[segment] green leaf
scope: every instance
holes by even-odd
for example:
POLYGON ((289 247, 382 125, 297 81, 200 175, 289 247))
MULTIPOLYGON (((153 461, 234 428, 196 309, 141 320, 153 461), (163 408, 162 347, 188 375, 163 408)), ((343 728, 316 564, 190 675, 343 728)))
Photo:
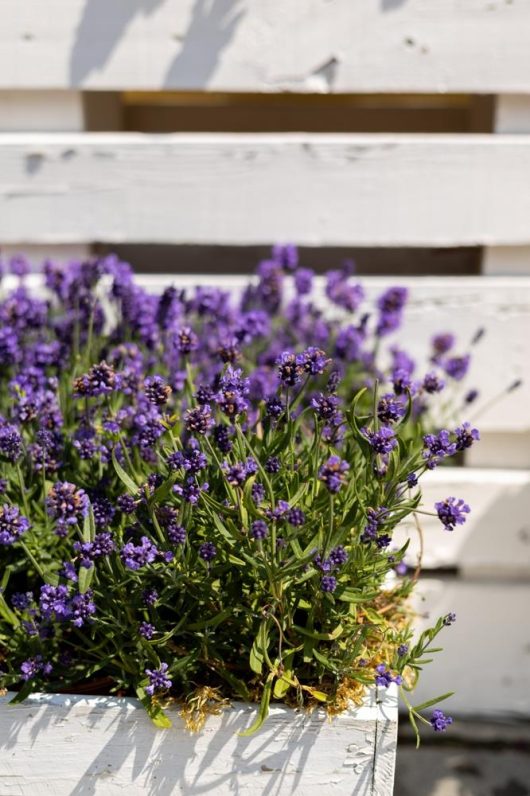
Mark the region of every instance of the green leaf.
POLYGON ((20 704, 32 693, 33 689, 33 685, 32 681, 27 681, 21 688, 14 696, 10 701, 9 704, 20 704))
POLYGON ((260 704, 258 715, 252 726, 238 735, 241 737, 247 737, 253 734, 259 730, 268 716, 273 683, 274 679, 274 675, 270 673, 265 684, 260 704))
POLYGON ((326 669, 335 673, 337 672, 337 668, 335 664, 315 648, 313 650, 313 655, 317 661, 323 665, 326 669))
POLYGON ((93 541, 95 537, 96 532, 95 521, 93 510, 91 503, 89 503, 88 511, 84 519, 83 525, 82 534, 83 541, 87 543, 93 541))
POLYGON ((433 706, 438 703, 447 699, 454 695, 455 692, 448 692, 444 694, 427 701, 417 706, 414 706, 414 710, 418 712, 426 709, 433 706))
POLYGON ((153 703, 150 696, 146 694, 144 687, 136 687, 136 693, 138 697, 155 726, 161 729, 167 729, 171 727, 172 723, 169 718, 161 707, 153 703))
POLYGON ((138 486, 134 481, 127 473, 120 464, 117 459, 114 450, 112 456, 112 460, 115 471, 119 478, 126 487, 129 493, 133 495, 138 495, 138 486))
POLYGON ((78 587, 80 594, 86 593, 90 587, 92 581, 94 576, 95 570, 95 566, 93 563, 92 566, 88 568, 81 566, 79 570, 78 583, 78 587))
POLYGON ((268 634, 269 620, 262 620, 261 624, 251 649, 249 661, 251 669, 257 674, 261 674, 263 669, 265 658, 269 643, 268 634))
POLYGON ((297 625, 293 625, 293 629, 294 629, 301 634, 312 638, 318 640, 324 640, 328 641, 337 639, 342 633, 344 629, 342 625, 338 625, 333 631, 327 633, 317 632, 311 629, 307 629, 297 625))
POLYGON ((6 621, 14 627, 18 627, 20 623, 18 618, 14 612, 10 609, 5 600, 2 594, 0 592, 0 616, 6 621))

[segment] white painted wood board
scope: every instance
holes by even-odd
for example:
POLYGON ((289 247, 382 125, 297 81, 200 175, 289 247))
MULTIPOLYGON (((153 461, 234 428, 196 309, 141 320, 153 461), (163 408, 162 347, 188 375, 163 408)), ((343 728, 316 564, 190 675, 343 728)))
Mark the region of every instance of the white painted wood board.
POLYGON ((528 609, 530 602, 530 582, 500 582, 490 579, 476 582, 454 579, 422 580, 419 588, 426 597, 419 609, 428 615, 420 625, 430 626, 439 617, 453 610, 457 616, 456 623, 445 629, 435 644, 444 650, 433 655, 433 662, 426 665, 413 699, 413 705, 452 690, 457 693, 441 705, 446 713, 485 716, 505 715, 530 718, 530 621, 528 609))
POLYGON ((21 796, 79 796, 87 793, 114 796, 124 794, 189 794, 193 793, 238 794, 334 794, 362 796, 392 796, 397 728, 397 694, 393 688, 386 692, 379 688, 380 704, 368 699, 364 707, 341 715, 330 723, 322 710, 308 716, 281 705, 273 705, 268 721, 259 733, 249 738, 239 738, 237 733, 249 726, 257 710, 256 706, 236 703, 220 715, 210 717, 200 734, 187 733, 175 709, 169 711, 174 724, 168 731, 154 728, 142 707, 134 699, 34 695, 19 706, 8 706, 6 697, 0 700, 0 793, 21 796))
POLYGON ((289 239, 305 245, 412 246, 521 245, 530 243, 530 136, 353 134, 207 134, 144 135, 128 133, 42 134, 6 134, 0 138, 0 240, 5 243, 114 242, 253 244, 289 239))
POLYGON ((289 0, 115 0, 48 0, 45 14, 39 0, 1 0, 0 7, 0 85, 10 88, 64 88, 75 86, 97 89, 206 89, 219 91, 376 92, 527 92, 530 86, 530 58, 528 49, 529 3, 477 0, 449 3, 444 0, 362 0, 289 0))
POLYGON ((48 91, 44 90, 24 91, 6 91, 0 90, 0 133, 11 132, 78 132, 84 129, 84 114, 82 96, 81 91, 48 91))
MULTIPOLYGON (((437 517, 418 515, 424 538, 423 567, 428 569, 445 568, 457 568, 462 576, 469 578, 530 578, 530 470, 488 470, 441 467, 421 478, 422 502, 421 509, 433 512, 435 502, 450 496, 464 499, 472 509, 464 525, 457 526, 453 532, 446 531, 437 517)), ((394 531, 393 545, 401 545, 410 538, 406 560, 412 568, 416 565, 419 548, 419 537, 414 522, 406 521, 394 531)))
MULTIPOLYGON (((466 451, 465 460, 467 466, 481 468, 496 468, 501 467, 524 468, 530 469, 530 432, 522 430, 518 431, 499 432, 494 430, 489 432, 487 424, 481 438, 480 444, 466 451)), ((527 403, 526 414, 530 412, 527 403)))

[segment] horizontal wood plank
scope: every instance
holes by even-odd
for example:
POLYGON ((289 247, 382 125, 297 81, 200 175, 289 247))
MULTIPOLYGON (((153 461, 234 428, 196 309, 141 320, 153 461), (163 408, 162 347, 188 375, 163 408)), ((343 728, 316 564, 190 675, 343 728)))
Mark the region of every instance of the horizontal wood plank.
POLYGON ((530 87, 530 58, 527 35, 530 24, 530 8, 526 2, 486 2, 448 3, 443 0, 407 0, 367 0, 357 3, 350 0, 295 0, 291 2, 246 0, 112 0, 48 0, 44 14, 40 0, 0 0, 0 86, 10 88, 66 88, 74 86, 97 89, 203 89, 227 91, 369 92, 388 91, 527 92, 530 87))
POLYGON ((29 134, 5 134, 0 141, 0 241, 5 243, 114 242, 253 244, 289 239, 308 245, 406 246, 509 245, 530 243, 530 136, 447 135, 265 134, 180 134, 172 135, 110 134, 29 134))
MULTIPOLYGON (((422 498, 422 510, 434 512, 434 503, 450 496, 464 499, 472 509, 465 523, 451 532, 445 531, 437 517, 418 515, 424 541, 423 567, 428 569, 445 568, 456 568, 467 578, 487 577, 513 579, 524 578, 530 580, 530 470, 488 470, 441 467, 421 478, 422 498)), ((393 545, 401 545, 410 538, 406 560, 413 568, 416 564, 419 548, 419 535, 414 523, 408 521, 401 524, 394 534, 393 545)))
POLYGON ((379 689, 380 704, 368 703, 361 708, 343 713, 330 722, 322 710, 315 711, 311 716, 281 705, 272 705, 268 719, 260 731, 248 739, 237 735, 249 726, 257 714, 257 706, 237 703, 215 716, 209 716, 201 733, 193 734, 185 730, 176 707, 167 710, 174 725, 165 731, 155 728, 141 705, 133 699, 36 694, 17 707, 8 705, 7 698, 0 698, 0 792, 20 796, 68 796, 95 793, 115 796, 152 793, 161 794, 215 793, 221 796, 236 793, 267 793, 285 796, 299 792, 309 796, 327 791, 341 796, 384 796, 392 792, 397 738, 397 693, 393 687, 388 693, 379 689))
POLYGON ((530 719, 530 669, 528 662, 530 651, 530 623, 528 619, 528 607, 530 600, 530 583, 516 583, 496 582, 491 579, 478 582, 468 582, 456 579, 434 580, 428 579, 421 582, 419 588, 424 597, 423 602, 419 602, 419 609, 423 615, 418 627, 431 626, 438 617, 453 611, 457 614, 456 623, 444 630, 435 643, 444 650, 433 655, 433 662, 426 665, 413 698, 413 705, 450 691, 456 694, 441 705, 447 715, 514 716, 530 719))

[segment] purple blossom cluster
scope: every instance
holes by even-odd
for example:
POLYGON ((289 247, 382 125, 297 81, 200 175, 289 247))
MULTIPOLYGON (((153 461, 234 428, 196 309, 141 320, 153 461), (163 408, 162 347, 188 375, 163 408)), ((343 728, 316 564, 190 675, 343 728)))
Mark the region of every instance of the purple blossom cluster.
MULTIPOLYGON (((18 285, 0 300, 0 364, 4 388, 0 397, 0 556, 7 573, 0 628, 1 687, 27 683, 45 687, 50 677, 71 684, 95 676, 143 699, 204 682, 229 691, 230 680, 218 674, 250 666, 241 678, 256 688, 259 658, 265 668, 288 638, 297 675, 305 685, 336 680, 335 656, 349 670, 348 650, 357 645, 359 616, 372 616, 387 575, 403 565, 404 550, 388 552, 394 526, 417 508, 419 478, 446 458, 466 450, 479 439, 479 431, 464 421, 453 432, 439 427, 428 413, 442 391, 465 378, 471 359, 448 333, 433 338, 429 364, 423 369, 401 348, 386 341, 402 325, 409 291, 394 285, 369 303, 350 263, 329 272, 324 279, 327 308, 319 300, 315 273, 300 266, 296 246, 283 243, 258 265, 256 278, 238 296, 204 285, 190 291, 170 286, 158 295, 137 284, 129 266, 113 256, 61 266, 48 262, 42 271, 47 295, 30 291, 25 259, 14 259, 9 265, 18 285), (343 635, 337 647, 333 635, 339 626, 343 635)), ((377 685, 400 684, 414 649, 407 635, 390 627, 385 638, 395 639, 392 657, 371 655, 381 638, 376 623, 368 621, 361 651, 377 685), (375 660, 392 660, 395 671, 375 660)), ((470 510, 465 501, 448 498, 434 508, 448 531, 463 523, 470 510)), ((432 725, 437 732, 451 721, 441 713, 432 725)), ((455 621, 450 613, 440 621, 444 627, 455 621)))

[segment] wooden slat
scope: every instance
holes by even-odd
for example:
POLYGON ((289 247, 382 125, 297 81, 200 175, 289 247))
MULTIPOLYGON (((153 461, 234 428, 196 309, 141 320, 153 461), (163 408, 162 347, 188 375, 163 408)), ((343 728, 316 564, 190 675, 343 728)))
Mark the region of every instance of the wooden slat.
POLYGON ((0 86, 21 88, 82 86, 98 89, 143 88, 212 89, 226 91, 423 91, 526 92, 530 86, 528 35, 530 8, 525 2, 482 2, 448 3, 443 0, 407 0, 368 0, 364 2, 308 0, 258 2, 254 0, 153 0, 146 2, 92 0, 48 0, 44 14, 40 0, 1 0, 0 5, 0 86))
POLYGON ((327 791, 332 782, 332 792, 338 796, 384 796, 392 793, 397 739, 397 694, 394 688, 377 693, 381 703, 375 704, 375 691, 362 707, 342 713, 330 722, 322 709, 309 714, 273 703, 267 720, 259 732, 244 740, 237 734, 250 726, 258 711, 256 705, 237 703, 208 718, 203 729, 194 735, 185 729, 176 705, 168 708, 174 726, 163 731, 154 727, 142 706, 134 699, 36 694, 17 707, 7 704, 8 698, 0 698, 0 793, 21 796, 68 796, 95 793, 111 796, 129 796, 214 793, 219 796, 228 796, 235 793, 315 796, 327 791))
MULTIPOLYGON (((465 524, 450 532, 445 531, 437 517, 419 515, 424 541, 423 568, 457 568, 465 577, 530 578, 530 470, 489 470, 441 467, 421 479, 423 499, 421 508, 433 512, 435 502, 450 496, 464 499, 472 507, 465 524)), ((413 522, 406 522, 394 533, 393 544, 399 545, 410 539, 406 561, 415 567, 419 545, 419 537, 413 522)))
MULTIPOLYGON (((451 580, 421 581, 420 589, 426 597, 420 610, 429 614, 424 623, 429 626, 440 616, 455 610, 457 617, 455 624, 445 630, 435 645, 443 647, 443 651, 433 655, 433 662, 426 666, 413 699, 414 705, 436 696, 451 691, 457 692, 441 706, 448 714, 464 714, 480 716, 513 715, 528 719, 530 715, 530 669, 528 662, 530 643, 530 623, 528 617, 528 606, 530 602, 530 583, 498 583, 491 579, 478 582, 451 580)), ((500 545, 503 530, 499 529, 500 545)))
POLYGON ((530 136, 357 135, 353 134, 186 134, 164 136, 129 134, 5 134, 0 141, 0 239, 4 242, 75 242, 98 239, 110 242, 211 243, 255 244, 290 238, 309 245, 455 246, 481 244, 517 244, 530 243, 530 136))

